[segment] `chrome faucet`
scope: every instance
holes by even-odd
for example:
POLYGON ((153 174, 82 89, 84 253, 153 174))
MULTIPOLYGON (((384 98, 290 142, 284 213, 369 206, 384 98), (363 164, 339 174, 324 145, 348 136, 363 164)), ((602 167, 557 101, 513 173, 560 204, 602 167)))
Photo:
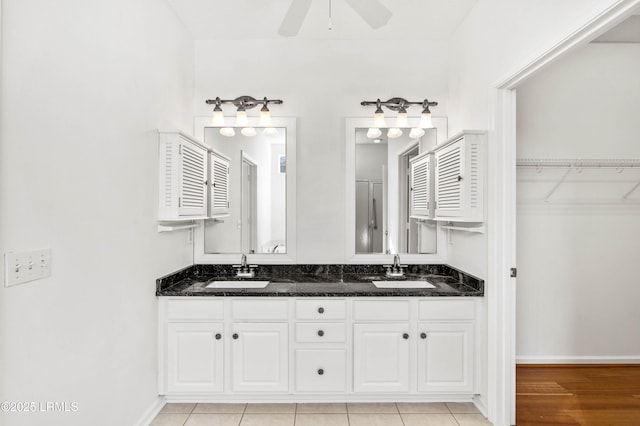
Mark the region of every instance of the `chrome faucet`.
POLYGON ((401 265, 400 260, 399 254, 395 254, 393 260, 393 265, 383 265, 386 269, 386 276, 395 278, 404 277, 404 273, 403 269, 407 265, 401 265))
POLYGON ((239 265, 233 265, 234 268, 236 268, 236 278, 254 278, 255 274, 255 269, 259 265, 247 265, 247 260, 246 255, 242 252, 240 263, 239 265))

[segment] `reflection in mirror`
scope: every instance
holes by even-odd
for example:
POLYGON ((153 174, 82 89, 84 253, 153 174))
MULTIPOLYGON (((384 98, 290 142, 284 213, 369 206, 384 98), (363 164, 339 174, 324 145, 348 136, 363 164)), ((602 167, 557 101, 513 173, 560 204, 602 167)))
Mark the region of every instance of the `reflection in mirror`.
POLYGON ((206 127, 204 133, 204 142, 215 150, 230 158, 229 177, 229 215, 205 221, 204 238, 204 253, 224 254, 229 253, 286 253, 286 128, 278 128, 274 135, 266 135, 259 129, 254 136, 247 136, 237 128, 233 137, 222 136, 218 128, 206 127))
POLYGON ((426 129, 426 133, 420 138, 410 138, 408 129, 404 129, 401 136, 394 138, 387 137, 387 129, 382 129, 382 135, 376 138, 367 137, 368 128, 355 128, 355 241, 357 254, 374 253, 400 253, 431 254, 436 253, 437 229, 435 222, 413 218, 409 215, 410 191, 410 160, 421 152, 426 152, 436 145, 436 129, 426 129))

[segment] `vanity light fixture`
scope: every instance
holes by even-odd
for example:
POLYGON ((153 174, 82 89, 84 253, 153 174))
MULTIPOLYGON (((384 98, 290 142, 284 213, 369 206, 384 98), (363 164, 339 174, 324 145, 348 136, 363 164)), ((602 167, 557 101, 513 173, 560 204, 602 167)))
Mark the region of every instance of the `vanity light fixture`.
POLYGON ((371 128, 369 128, 367 132, 367 138, 371 139, 375 139, 379 138, 382 134, 381 130, 379 128, 375 127, 371 128))
POLYGON ((277 130, 272 128, 271 116, 267 104, 282 104, 283 100, 263 98, 259 100, 250 96, 241 96, 235 99, 225 100, 218 97, 214 99, 206 100, 206 104, 214 105, 212 126, 215 127, 220 127, 220 135, 231 137, 235 135, 235 131, 230 127, 225 127, 224 116, 221 106, 224 104, 232 104, 237 108, 236 113, 235 127, 242 127, 241 133, 245 136, 254 136, 257 134, 256 129, 252 127, 248 127, 248 117, 246 111, 260 105, 263 105, 260 111, 259 126, 265 128, 263 132, 265 136, 273 136, 277 134, 277 130))
POLYGON ((241 129, 241 134, 248 137, 252 137, 256 135, 257 133, 255 128, 251 127, 245 127, 241 129))
POLYGON ((401 136, 402 136, 403 133, 401 129, 399 128, 389 128, 388 132, 387 133, 387 137, 392 138, 397 138, 401 136))
POLYGON ((438 105, 438 103, 425 99, 421 102, 415 102, 409 101, 403 98, 396 97, 385 101, 378 99, 375 101, 362 101, 360 105, 365 106, 375 105, 374 120, 373 127, 369 129, 367 136, 372 139, 377 138, 375 130, 385 127, 385 120, 383 106, 393 111, 397 111, 397 115, 395 127, 389 129, 387 135, 390 139, 400 137, 403 133, 401 128, 408 127, 408 120, 407 107, 414 105, 421 105, 423 109, 419 127, 411 129, 410 137, 414 138, 418 138, 425 134, 423 129, 434 127, 431 118, 431 113, 429 107, 433 107, 438 105))
POLYGON ((412 139, 416 139, 422 137, 425 133, 424 129, 423 129, 419 127, 417 128, 413 128, 410 130, 409 137, 412 139))

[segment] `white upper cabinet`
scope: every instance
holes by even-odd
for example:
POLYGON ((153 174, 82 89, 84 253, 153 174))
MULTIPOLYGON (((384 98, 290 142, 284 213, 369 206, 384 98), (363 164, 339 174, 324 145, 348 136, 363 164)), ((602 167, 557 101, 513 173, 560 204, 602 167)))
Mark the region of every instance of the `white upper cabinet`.
POLYGON ((163 131, 159 133, 160 138, 159 179, 160 184, 159 197, 159 220, 177 220, 203 218, 207 216, 207 174, 208 148, 204 145, 184 134, 176 131, 163 131))
POLYGON ((410 165, 410 217, 417 218, 428 219, 433 217, 432 201, 433 193, 432 158, 432 154, 422 154, 412 159, 410 165))
POLYGON ((486 133, 478 131, 465 131, 448 140, 442 147, 435 150, 436 167, 435 172, 435 219, 466 222, 484 222, 484 181, 486 133))
POLYGON ((215 151, 209 153, 210 161, 210 177, 209 181, 211 185, 210 190, 210 210, 209 215, 212 217, 229 216, 230 201, 229 200, 230 191, 229 178, 229 172, 230 159, 227 157, 215 151))

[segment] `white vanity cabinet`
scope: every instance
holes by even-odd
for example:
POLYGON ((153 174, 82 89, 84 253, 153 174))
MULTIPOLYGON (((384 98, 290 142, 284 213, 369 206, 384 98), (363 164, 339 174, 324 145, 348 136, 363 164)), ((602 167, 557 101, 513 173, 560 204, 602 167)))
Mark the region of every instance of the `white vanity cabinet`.
POLYGON ((463 222, 484 222, 484 194, 486 133, 479 131, 464 131, 449 140, 435 150, 435 219, 463 222))
POLYGON ((471 299, 461 300, 420 300, 419 305, 419 314, 417 331, 418 335, 417 387, 419 392, 472 392, 474 388, 474 356, 475 346, 474 335, 475 305, 471 299))
POLYGON ((259 299, 241 298, 229 299, 231 328, 231 391, 236 392, 288 392, 289 363, 288 356, 289 352, 288 323, 289 303, 287 299, 277 298, 263 298, 259 299))
POLYGON ((295 312, 294 366, 293 371, 295 392, 302 393, 344 393, 347 389, 347 359, 346 300, 342 299, 312 298, 314 299, 298 299, 294 300, 295 312))
POLYGON ((409 365, 410 301, 389 299, 377 300, 366 300, 358 299, 353 302, 353 338, 354 368, 353 375, 355 392, 393 393, 409 391, 409 365))
POLYGON ((170 394, 207 394, 223 391, 224 363, 224 348, 223 301, 214 299, 181 299, 161 299, 161 315, 163 324, 160 335, 163 342, 160 352, 161 363, 165 364, 166 368, 162 372, 161 376, 166 378, 166 392, 170 394))
POLYGON ((198 218, 203 218, 207 216, 207 211, 208 147, 187 135, 177 131, 159 131, 159 220, 165 221, 180 220, 192 220, 198 218))
POLYGON ((327 297, 323 298, 289 297, 160 297, 159 332, 159 393, 171 401, 197 400, 214 402, 235 401, 253 401, 272 402, 298 400, 311 402, 388 400, 394 398, 411 401, 431 400, 470 400, 479 388, 477 369, 478 359, 478 311, 481 299, 461 297, 327 297))

